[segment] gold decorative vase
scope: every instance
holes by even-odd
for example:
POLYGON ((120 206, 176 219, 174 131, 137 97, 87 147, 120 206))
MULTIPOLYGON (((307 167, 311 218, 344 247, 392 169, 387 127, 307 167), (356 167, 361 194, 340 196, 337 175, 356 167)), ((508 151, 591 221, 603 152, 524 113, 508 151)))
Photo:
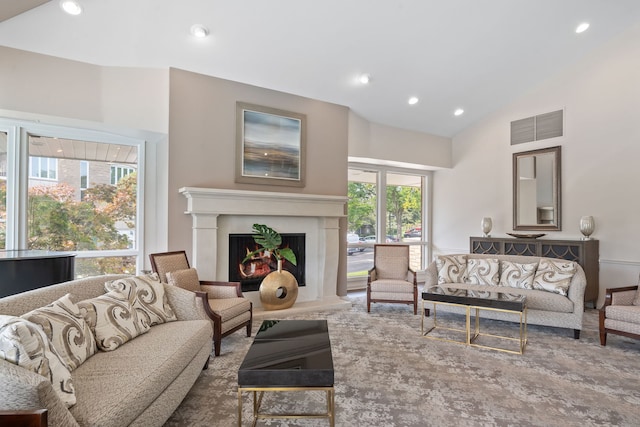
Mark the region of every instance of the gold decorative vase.
POLYGON ((261 304, 265 310, 277 310, 289 308, 295 303, 298 293, 298 284, 296 278, 289 272, 282 269, 282 261, 278 259, 278 270, 270 273, 264 278, 259 288, 261 304))

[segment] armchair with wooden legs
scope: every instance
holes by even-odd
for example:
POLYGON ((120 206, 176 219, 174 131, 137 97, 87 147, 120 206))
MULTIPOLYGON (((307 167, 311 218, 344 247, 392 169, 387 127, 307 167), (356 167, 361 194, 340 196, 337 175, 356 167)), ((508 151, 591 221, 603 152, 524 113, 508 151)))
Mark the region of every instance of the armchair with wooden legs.
POLYGON ((417 314, 417 279, 416 272, 410 269, 410 250, 408 245, 386 244, 375 244, 374 249, 374 267, 368 272, 367 289, 367 312, 370 312, 371 303, 397 303, 413 305, 414 314, 417 314))
POLYGON ((251 337, 252 321, 252 303, 243 296, 239 282, 202 281, 198 279, 196 268, 190 268, 185 251, 172 251, 174 252, 155 253, 149 255, 153 271, 158 273, 161 282, 167 283, 194 292, 202 301, 205 313, 211 321, 213 325, 214 334, 213 338, 215 355, 219 356, 221 348, 221 339, 226 336, 246 326, 247 337, 251 337))

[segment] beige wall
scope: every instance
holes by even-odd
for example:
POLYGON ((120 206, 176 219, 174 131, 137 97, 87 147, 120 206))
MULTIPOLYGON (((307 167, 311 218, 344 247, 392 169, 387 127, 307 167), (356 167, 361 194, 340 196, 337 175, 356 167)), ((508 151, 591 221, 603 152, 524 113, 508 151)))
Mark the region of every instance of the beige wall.
POLYGON ((168 70, 115 67, 103 67, 4 47, 0 47, 0 109, 85 121, 108 125, 114 127, 166 133, 168 128, 168 70))
POLYGON ((186 199, 177 192, 183 186, 332 195, 346 196, 347 182, 348 107, 338 105, 176 69, 170 69, 169 173, 169 249, 191 248, 191 218, 185 215, 186 199), (307 118, 306 186, 302 188, 266 185, 238 184, 234 182, 236 153, 236 125, 235 114, 237 101, 245 102, 305 114, 307 118))
POLYGON ((451 167, 452 152, 451 147, 451 139, 434 135, 406 130, 384 125, 369 122, 351 111, 349 118, 349 157, 357 161, 382 161, 407 167, 415 167, 421 169, 435 169, 451 167))
POLYGON ((470 236, 480 236, 480 221, 485 215, 493 218, 493 236, 503 236, 512 229, 512 153, 558 145, 562 145, 562 232, 548 232, 546 238, 581 239, 578 225, 581 215, 593 215, 597 226, 592 236, 600 241, 600 301, 604 295, 604 288, 636 282, 640 268, 640 224, 638 220, 640 171, 637 165, 640 154, 640 127, 638 121, 640 109, 640 86, 637 72, 640 68, 640 25, 600 49, 515 102, 453 138, 453 169, 434 172, 434 253, 468 251, 470 236), (510 121, 555 110, 565 107, 565 133, 563 137, 512 146, 509 143, 510 121))

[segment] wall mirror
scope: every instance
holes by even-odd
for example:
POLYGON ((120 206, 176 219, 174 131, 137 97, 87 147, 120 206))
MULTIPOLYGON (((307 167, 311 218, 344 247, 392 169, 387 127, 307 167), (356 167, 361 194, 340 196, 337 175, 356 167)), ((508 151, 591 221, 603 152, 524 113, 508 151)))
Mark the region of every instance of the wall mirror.
POLYGON ((561 146, 547 148, 517 153, 513 153, 513 210, 514 230, 550 230, 561 231, 561 146))

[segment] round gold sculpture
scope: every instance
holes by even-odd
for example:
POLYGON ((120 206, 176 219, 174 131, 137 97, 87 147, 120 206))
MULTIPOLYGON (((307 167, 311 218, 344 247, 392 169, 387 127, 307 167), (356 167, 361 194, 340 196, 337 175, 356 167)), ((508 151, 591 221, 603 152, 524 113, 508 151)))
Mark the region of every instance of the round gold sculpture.
POLYGON ((278 270, 270 273, 264 278, 259 288, 261 304, 265 310, 277 310, 289 308, 295 303, 298 293, 298 284, 296 278, 289 272, 285 270, 278 270))

